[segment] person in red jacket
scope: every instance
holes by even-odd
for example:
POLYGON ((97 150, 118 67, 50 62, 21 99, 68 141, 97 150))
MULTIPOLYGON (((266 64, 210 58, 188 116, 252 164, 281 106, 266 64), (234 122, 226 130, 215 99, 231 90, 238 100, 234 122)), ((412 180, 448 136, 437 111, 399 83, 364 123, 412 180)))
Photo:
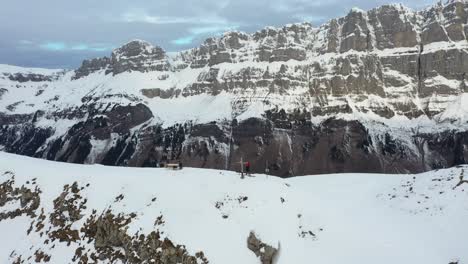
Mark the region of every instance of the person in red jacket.
POLYGON ((249 176, 250 172, 250 163, 248 160, 245 164, 246 174, 248 174, 249 176))

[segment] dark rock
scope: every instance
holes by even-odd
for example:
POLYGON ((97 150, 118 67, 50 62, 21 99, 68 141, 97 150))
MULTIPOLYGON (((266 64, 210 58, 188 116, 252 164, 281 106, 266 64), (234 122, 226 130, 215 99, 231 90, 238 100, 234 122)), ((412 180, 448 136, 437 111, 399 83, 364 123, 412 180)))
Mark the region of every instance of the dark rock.
POLYGON ((142 72, 155 71, 167 71, 169 68, 169 64, 166 58, 165 50, 157 46, 153 46, 146 42, 137 40, 128 43, 121 47, 113 51, 111 59, 111 68, 110 70, 114 75, 128 71, 138 71, 142 72))
POLYGON ((93 73, 101 70, 105 70, 111 67, 111 61, 108 57, 104 57, 102 58, 97 58, 90 60, 84 60, 80 68, 79 68, 75 71, 75 75, 72 79, 78 79, 89 75, 93 73))
POLYGON ((254 252, 257 257, 259 257, 262 264, 272 264, 275 257, 279 249, 273 247, 269 245, 264 243, 259 239, 256 236, 254 232, 250 232, 249 236, 247 240, 247 247, 253 252, 254 252))

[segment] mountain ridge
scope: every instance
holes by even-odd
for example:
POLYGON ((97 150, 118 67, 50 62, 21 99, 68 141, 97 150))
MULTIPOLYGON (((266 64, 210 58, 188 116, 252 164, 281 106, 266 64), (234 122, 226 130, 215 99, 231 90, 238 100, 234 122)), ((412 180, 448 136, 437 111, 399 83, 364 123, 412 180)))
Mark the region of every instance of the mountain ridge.
POLYGON ((197 48, 169 55, 161 48, 144 41, 132 41, 113 51, 111 56, 85 61, 78 70, 36 73, 21 69, 19 73, 10 72, 7 66, 0 67, 0 149, 9 152, 69 162, 133 166, 154 166, 176 159, 197 167, 209 167, 235 170, 237 161, 242 157, 253 161, 255 171, 263 172, 267 170, 276 175, 289 176, 329 172, 419 172, 462 164, 468 160, 468 120, 467 103, 468 41, 468 4, 464 1, 453 1, 443 5, 437 4, 421 11, 412 11, 399 5, 387 5, 364 12, 351 11, 344 17, 332 20, 317 28, 305 23, 276 28, 269 27, 251 34, 228 32, 221 38, 210 38, 197 48))

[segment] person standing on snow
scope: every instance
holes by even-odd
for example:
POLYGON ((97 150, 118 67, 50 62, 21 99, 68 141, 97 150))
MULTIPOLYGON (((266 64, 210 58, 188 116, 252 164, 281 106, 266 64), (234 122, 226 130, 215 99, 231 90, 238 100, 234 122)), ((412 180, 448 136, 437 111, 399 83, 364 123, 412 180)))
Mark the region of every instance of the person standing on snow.
POLYGON ((246 174, 250 175, 250 163, 248 160, 245 164, 245 166, 246 174))

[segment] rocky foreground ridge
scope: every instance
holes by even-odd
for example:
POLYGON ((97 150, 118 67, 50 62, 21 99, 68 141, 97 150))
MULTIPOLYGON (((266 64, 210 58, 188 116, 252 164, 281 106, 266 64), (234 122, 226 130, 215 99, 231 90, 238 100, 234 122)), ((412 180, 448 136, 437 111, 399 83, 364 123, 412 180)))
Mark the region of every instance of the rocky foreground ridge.
POLYGON ((332 20, 317 28, 308 23, 287 25, 281 28, 269 27, 254 33, 228 32, 219 38, 209 38, 197 48, 169 55, 161 48, 139 40, 133 41, 113 51, 110 57, 87 60, 75 71, 28 69, 6 66, 0 67, 0 150, 58 161, 131 166, 153 166, 169 160, 181 160, 189 166, 236 170, 236 162, 242 157, 252 162, 254 171, 286 176, 333 172, 418 172, 465 163, 468 156, 468 102, 466 74, 468 70, 468 2, 453 0, 416 12, 401 5, 386 5, 367 11, 353 9, 344 17, 332 20))
POLYGON ((306 176, 283 179, 258 173, 242 179, 236 172, 209 169, 187 168, 175 171, 162 168, 136 168, 73 164, 47 161, 0 152, 0 257, 0 263, 86 263, 225 264, 301 264, 318 263, 383 264, 406 263, 445 264, 466 263, 468 259, 466 247, 468 212, 467 200, 468 196, 467 165, 419 174, 347 174, 306 176))

